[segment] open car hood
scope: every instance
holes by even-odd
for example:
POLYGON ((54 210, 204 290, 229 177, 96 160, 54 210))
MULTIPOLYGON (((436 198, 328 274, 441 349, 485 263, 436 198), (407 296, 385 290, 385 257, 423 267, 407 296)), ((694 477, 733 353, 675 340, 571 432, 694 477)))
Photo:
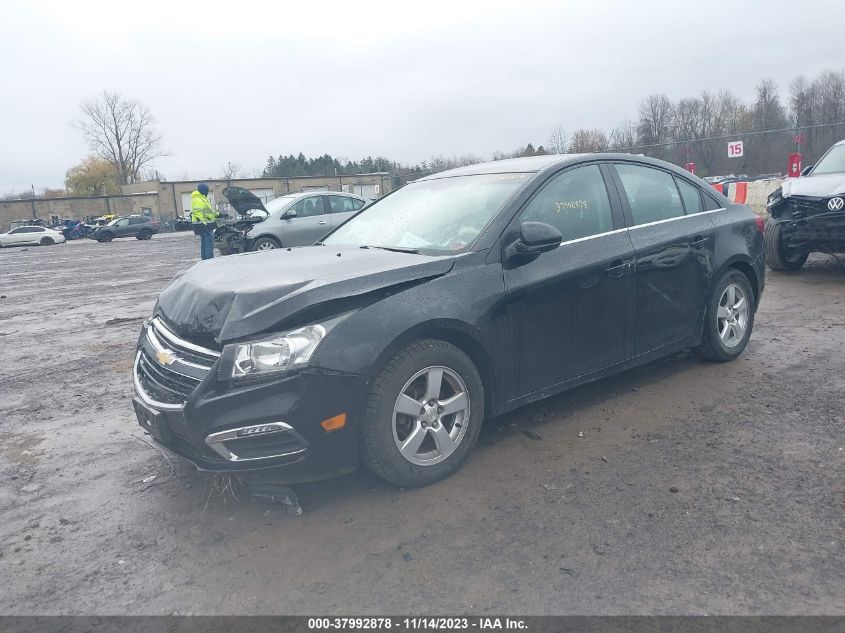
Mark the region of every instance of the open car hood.
POLYGON ((218 344, 266 332, 273 332, 304 310, 322 312, 321 305, 330 313, 329 303, 343 303, 344 309, 378 300, 379 291, 422 281, 445 274, 454 266, 454 256, 434 257, 376 249, 330 246, 310 246, 249 253, 202 261, 175 277, 159 296, 158 313, 182 335, 199 339, 213 339, 218 344))
POLYGON ((238 214, 244 214, 250 210, 257 209, 267 213, 267 210, 260 198, 248 190, 241 187, 233 186, 223 188, 223 194, 238 214))

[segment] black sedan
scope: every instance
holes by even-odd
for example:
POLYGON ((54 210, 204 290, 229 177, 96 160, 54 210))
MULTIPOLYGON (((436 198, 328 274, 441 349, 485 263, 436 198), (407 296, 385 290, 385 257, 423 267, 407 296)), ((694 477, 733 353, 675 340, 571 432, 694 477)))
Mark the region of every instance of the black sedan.
POLYGON ((134 363, 135 408, 140 424, 162 445, 206 471, 242 471, 288 483, 328 477, 353 470, 361 463, 383 478, 403 487, 429 484, 450 475, 467 459, 485 420, 525 404, 690 347, 711 362, 738 358, 748 343, 764 284, 763 223, 745 206, 733 204, 695 176, 661 161, 621 154, 527 157, 465 167, 418 180, 367 207, 313 246, 246 254, 201 262, 178 276, 162 291, 153 316, 142 330, 134 363))

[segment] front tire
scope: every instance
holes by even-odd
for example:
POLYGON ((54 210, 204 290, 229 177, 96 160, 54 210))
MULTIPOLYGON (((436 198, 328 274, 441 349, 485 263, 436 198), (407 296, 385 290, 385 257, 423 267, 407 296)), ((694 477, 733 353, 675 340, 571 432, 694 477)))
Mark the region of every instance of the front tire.
POLYGON ((772 270, 779 271, 792 271, 800 269, 804 264, 808 258, 810 252, 800 252, 787 248, 783 242, 782 231, 782 224, 771 219, 766 223, 764 239, 764 245, 767 263, 772 270))
POLYGON ((451 475, 465 462, 479 435, 484 418, 484 388, 476 367, 468 356, 452 344, 437 339, 427 339, 413 343, 393 356, 373 382, 365 404, 362 425, 362 459, 367 468, 381 478, 398 486, 410 488, 432 484, 451 475))
POLYGON ((722 276, 714 287, 705 310, 705 319, 701 344, 694 350, 705 360, 716 362, 725 362, 733 360, 742 354, 752 333, 756 300, 750 281, 744 273, 735 269, 729 269, 722 276))
POLYGON ((54 240, 49 237, 45 237, 41 239, 40 244, 42 246, 47 246, 52 245, 54 244, 54 240))
POLYGON ((98 236, 98 241, 102 243, 106 243, 111 242, 113 238, 113 234, 106 232, 108 233, 103 233, 102 235, 98 236))
POLYGON ((273 238, 267 237, 263 237, 256 240, 252 245, 252 251, 258 251, 273 250, 281 248, 281 246, 278 241, 273 238))

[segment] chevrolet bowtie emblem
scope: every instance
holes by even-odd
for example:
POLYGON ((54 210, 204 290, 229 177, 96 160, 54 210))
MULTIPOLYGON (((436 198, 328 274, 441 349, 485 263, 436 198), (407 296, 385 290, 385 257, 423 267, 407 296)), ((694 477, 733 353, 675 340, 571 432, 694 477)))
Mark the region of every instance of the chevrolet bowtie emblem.
POLYGON ((161 365, 168 366, 175 362, 176 358, 172 352, 168 350, 161 350, 156 352, 156 357, 158 361, 161 365))

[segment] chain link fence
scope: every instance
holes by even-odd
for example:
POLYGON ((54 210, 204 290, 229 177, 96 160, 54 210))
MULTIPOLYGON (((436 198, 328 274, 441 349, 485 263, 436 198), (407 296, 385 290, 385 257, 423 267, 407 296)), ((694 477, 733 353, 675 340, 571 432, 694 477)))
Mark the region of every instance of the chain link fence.
POLYGON ((801 154, 801 164, 805 167, 815 163, 835 142, 845 139, 845 122, 764 131, 740 133, 709 138, 693 139, 625 148, 621 151, 658 158, 692 170, 699 176, 710 178, 730 178, 756 179, 765 177, 780 178, 788 175, 792 154, 801 154))

